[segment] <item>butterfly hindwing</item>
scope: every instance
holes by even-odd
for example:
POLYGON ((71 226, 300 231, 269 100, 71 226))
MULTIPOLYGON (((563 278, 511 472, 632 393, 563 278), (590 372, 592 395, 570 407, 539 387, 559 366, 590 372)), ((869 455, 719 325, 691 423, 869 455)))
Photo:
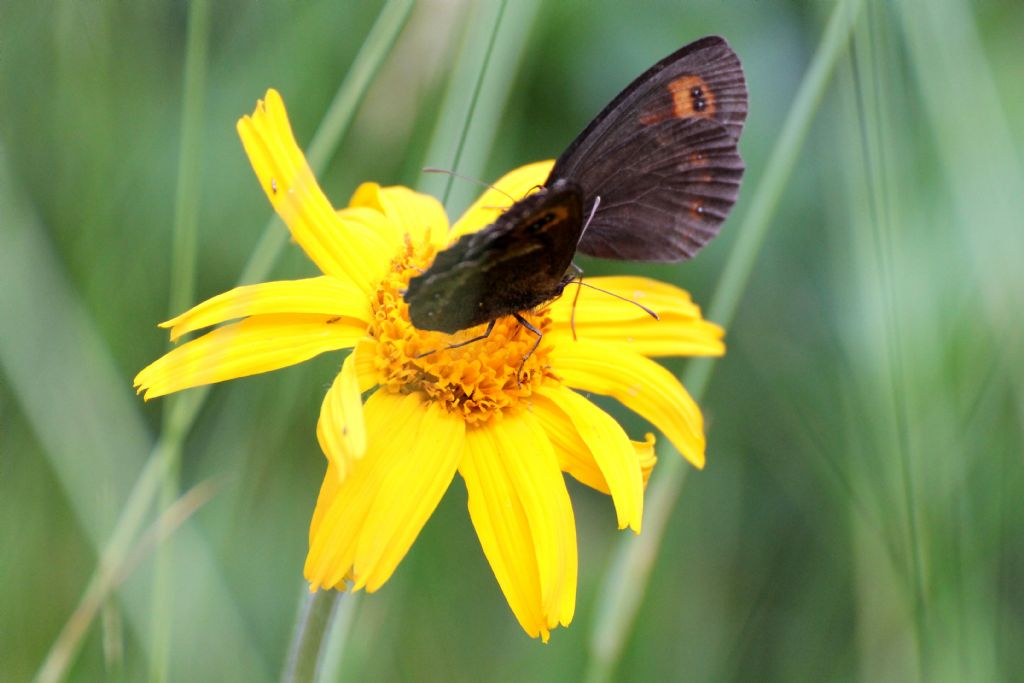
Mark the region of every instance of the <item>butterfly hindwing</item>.
POLYGON ((676 261, 690 258, 717 233, 737 198, 744 167, 734 141, 725 127, 708 119, 670 119, 639 130, 606 152, 605 156, 583 169, 578 177, 581 185, 599 188, 594 193, 600 197, 599 207, 578 246, 579 251, 596 257, 648 261, 676 261))

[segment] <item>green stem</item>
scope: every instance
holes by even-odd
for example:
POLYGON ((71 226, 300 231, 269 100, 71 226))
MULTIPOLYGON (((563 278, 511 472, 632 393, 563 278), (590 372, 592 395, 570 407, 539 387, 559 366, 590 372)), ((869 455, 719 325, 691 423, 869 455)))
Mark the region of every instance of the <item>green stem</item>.
POLYGON ((872 254, 877 265, 882 297, 882 319, 887 355, 888 400, 896 434, 894 446, 899 464, 899 477, 902 493, 910 560, 910 582, 913 588, 911 605, 916 633, 915 641, 919 680, 930 681, 930 649, 926 610, 925 570, 922 550, 922 513, 916 499, 910 428, 910 412, 905 384, 907 377, 903 355, 904 346, 895 250, 892 234, 896 223, 894 203, 898 196, 890 197, 889 188, 893 186, 888 151, 893 144, 883 136, 887 129, 882 104, 890 100, 891 88, 883 88, 883 70, 879 62, 889 56, 880 54, 881 37, 878 33, 881 22, 876 18, 875 5, 867 13, 866 30, 867 51, 864 60, 868 63, 863 80, 857 67, 856 38, 852 62, 865 168, 870 214, 872 254))
MULTIPOLYGON (((841 0, 833 11, 821 42, 798 91, 746 216, 709 308, 708 318, 729 327, 749 280, 775 211, 794 167, 801 147, 838 59, 843 53, 864 0, 841 0)), ((597 610, 586 679, 593 683, 611 680, 633 627, 668 520, 689 471, 678 456, 661 459, 648 491, 643 535, 623 539, 616 550, 599 594, 602 598, 597 610)), ((716 365, 714 359, 701 358, 691 361, 684 375, 684 382, 698 402, 702 400, 716 365)))
POLYGON ((210 10, 208 0, 192 0, 189 5, 189 20, 185 61, 184 86, 182 109, 182 130, 180 143, 173 234, 171 284, 169 308, 173 314, 190 305, 193 298, 201 182, 202 119, 205 103, 208 45, 210 29, 210 10))
POLYGON ((315 681, 321 658, 321 649, 324 642, 324 637, 330 626, 344 593, 337 590, 309 592, 304 596, 281 679, 283 683, 311 683, 315 681))
MULTIPOLYGON (((131 489, 129 496, 101 553, 100 569, 116 562, 129 551, 150 507, 161 492, 164 481, 177 481, 176 467, 183 443, 209 394, 210 386, 203 386, 175 397, 167 406, 161 432, 147 459, 144 470, 131 489)), ((356 107, 405 24, 413 5, 412 0, 391 0, 382 11, 324 117, 306 154, 315 172, 321 170, 349 126, 356 107)), ((179 182, 175 227, 175 263, 171 299, 175 314, 192 300, 192 278, 180 275, 190 268, 187 245, 196 243, 187 236, 190 211, 186 200, 188 180, 179 182)), ((240 278, 240 283, 259 281, 268 275, 287 240, 287 233, 275 217, 268 223, 240 278)), ((203 80, 193 75, 195 67, 188 64, 205 53, 205 47, 199 48, 191 38, 187 50, 186 85, 184 115, 183 146, 197 144, 198 132, 189 132, 190 112, 203 110, 201 104, 196 105, 194 88, 200 87, 203 80)), ((154 647, 150 677, 155 680, 166 677, 169 649, 165 646, 169 641, 161 632, 161 623, 169 622, 168 613, 155 599, 151 632, 154 647)), ((192 154, 183 149, 179 175, 191 167, 183 160, 192 154)), ((202 26, 198 17, 190 17, 190 32, 202 26)), ((206 10, 207 0, 201 0, 202 7, 193 7, 194 14, 206 10)))
MULTIPOLYGON (((192 0, 189 6, 189 22, 186 48, 181 136, 173 233, 170 297, 170 310, 172 314, 187 307, 194 297, 194 289, 201 179, 202 119, 205 103, 208 46, 210 30, 210 6, 208 0, 192 0)), ((173 632, 173 614, 170 571, 172 544, 161 544, 157 550, 152 598, 151 636, 152 640, 149 679, 156 683, 167 681, 173 632)), ((161 511, 174 503, 178 491, 178 471, 181 457, 183 436, 167 439, 159 452, 165 460, 160 496, 161 511)), ((164 410, 171 411, 174 407, 172 402, 164 410)))
MULTIPOLYGON (((356 109, 405 25, 413 6, 413 0, 389 0, 379 15, 329 106, 306 152, 307 159, 314 174, 319 174, 326 165, 350 125, 356 109)), ((288 240, 288 234, 278 217, 272 216, 264 228, 260 238, 239 279, 239 284, 249 284, 266 279, 288 240)))
MULTIPOLYGON (((457 172, 473 116, 475 112, 479 97, 493 52, 498 34, 507 4, 506 0, 502 0, 500 3, 481 66, 471 95, 470 102, 465 118, 452 162, 451 171, 457 172)), ((455 175, 449 173, 441 201, 446 208, 455 175)))

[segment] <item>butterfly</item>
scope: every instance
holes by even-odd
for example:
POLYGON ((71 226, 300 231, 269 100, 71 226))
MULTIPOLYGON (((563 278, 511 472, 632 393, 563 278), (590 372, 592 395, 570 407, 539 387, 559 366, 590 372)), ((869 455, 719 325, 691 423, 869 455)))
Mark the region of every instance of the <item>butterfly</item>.
POLYGON ((747 92, 740 60, 722 37, 710 36, 696 41, 663 58, 633 81, 582 131, 557 160, 542 188, 517 201, 490 226, 461 238, 438 254, 429 269, 411 279, 404 295, 412 324, 419 329, 452 333, 489 322, 486 333, 460 345, 486 337, 499 317, 510 315, 540 337, 540 332, 519 315, 557 297, 582 272, 572 264, 576 252, 603 258, 668 262, 690 259, 717 233, 737 198, 744 165, 736 147, 747 115, 747 92))

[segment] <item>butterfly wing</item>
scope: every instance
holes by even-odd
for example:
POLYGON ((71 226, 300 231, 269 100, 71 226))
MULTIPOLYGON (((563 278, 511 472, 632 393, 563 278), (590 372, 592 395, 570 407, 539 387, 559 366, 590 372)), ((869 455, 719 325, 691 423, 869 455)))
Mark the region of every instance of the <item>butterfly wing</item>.
POLYGON ((634 81, 610 103, 557 160, 548 181, 549 185, 567 177, 582 187, 588 212, 597 196, 601 203, 579 244, 579 251, 598 257, 656 261, 676 261, 692 257, 716 233, 736 199, 744 165, 735 147, 747 114, 747 91, 740 61, 723 38, 712 36, 691 43, 654 65, 634 81))
POLYGON ((661 60, 631 82, 616 98, 612 100, 570 145, 558 160, 551 178, 573 177, 582 160, 592 158, 596 152, 624 136, 650 125, 670 119, 698 117, 715 120, 726 127, 733 138, 738 140, 747 115, 747 92, 742 67, 738 57, 722 37, 709 36, 689 44, 661 60))
POLYGON ((534 307, 560 294, 582 230, 582 192, 574 184, 562 182, 521 200, 489 226, 481 231, 465 235, 448 248, 438 254, 430 268, 422 274, 411 279, 405 297, 409 307, 410 320, 416 328, 451 333, 534 307))
POLYGON ((737 198, 744 167, 733 139, 725 127, 706 119, 672 119, 639 130, 606 151, 603 156, 583 171, 577 181, 589 188, 587 197, 600 196, 600 204, 578 246, 580 252, 604 258, 651 261, 677 261, 693 257, 719 230, 737 198))

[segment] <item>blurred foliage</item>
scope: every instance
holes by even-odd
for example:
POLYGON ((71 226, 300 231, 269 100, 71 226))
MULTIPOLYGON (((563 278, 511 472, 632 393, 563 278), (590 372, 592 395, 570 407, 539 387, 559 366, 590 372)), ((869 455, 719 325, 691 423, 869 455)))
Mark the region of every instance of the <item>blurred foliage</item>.
MULTIPOLYGON (((708 469, 688 478, 618 674, 621 680, 1011 681, 1024 670, 1024 432, 1024 230, 1024 78, 1020 41, 1024 4, 1012 0, 869 1, 787 189, 705 404, 710 433, 708 469)), ((79 600, 161 423, 162 403, 132 398, 129 379, 167 347, 155 323, 168 317, 172 230, 180 141, 188 3, 99 0, 0 1, 0 246, 23 249, 0 257, 0 682, 31 679, 79 600)), ((736 215, 699 260, 680 266, 584 262, 587 272, 640 272, 678 282, 707 304, 746 208, 833 3, 804 1, 558 2, 510 3, 484 88, 461 171, 489 180, 527 161, 556 156, 593 115, 637 73, 682 44, 708 33, 725 34, 745 62, 752 110, 741 147, 749 169, 736 215)), ((217 591, 176 574, 173 599, 196 607, 171 613, 170 680, 213 680, 214 671, 237 670, 239 680, 273 680, 282 666, 300 596, 308 522, 325 465, 313 432, 320 401, 339 364, 326 356, 301 366, 216 387, 185 443, 181 488, 215 477, 222 487, 170 552, 202 552, 218 578, 217 591), (221 642, 232 637, 248 661, 231 661, 221 642), (212 622, 203 605, 233 614, 212 622)), ((570 482, 579 529, 581 581, 576 621, 543 646, 522 634, 494 581, 465 512, 465 490, 457 480, 404 563, 383 590, 360 601, 340 668, 355 680, 573 680, 584 671, 597 589, 616 535, 611 501, 570 482)), ((300 144, 307 144, 381 8, 374 2, 227 0, 213 3, 202 128, 197 300, 233 287, 270 214, 233 129, 271 85, 283 92, 300 144)), ((467 104, 460 94, 478 73, 480 33, 494 5, 455 0, 423 0, 414 12, 320 180, 337 206, 363 180, 428 187, 421 166, 448 167, 467 104)), ((146 606, 152 563, 143 562, 93 624, 70 672, 69 680, 142 680, 148 675, 146 606)), ((290 245, 272 277, 310 275, 314 268, 290 245)), ((449 207, 457 212, 477 190, 457 183, 449 207)), ((645 425, 622 416, 635 437, 645 425)))

